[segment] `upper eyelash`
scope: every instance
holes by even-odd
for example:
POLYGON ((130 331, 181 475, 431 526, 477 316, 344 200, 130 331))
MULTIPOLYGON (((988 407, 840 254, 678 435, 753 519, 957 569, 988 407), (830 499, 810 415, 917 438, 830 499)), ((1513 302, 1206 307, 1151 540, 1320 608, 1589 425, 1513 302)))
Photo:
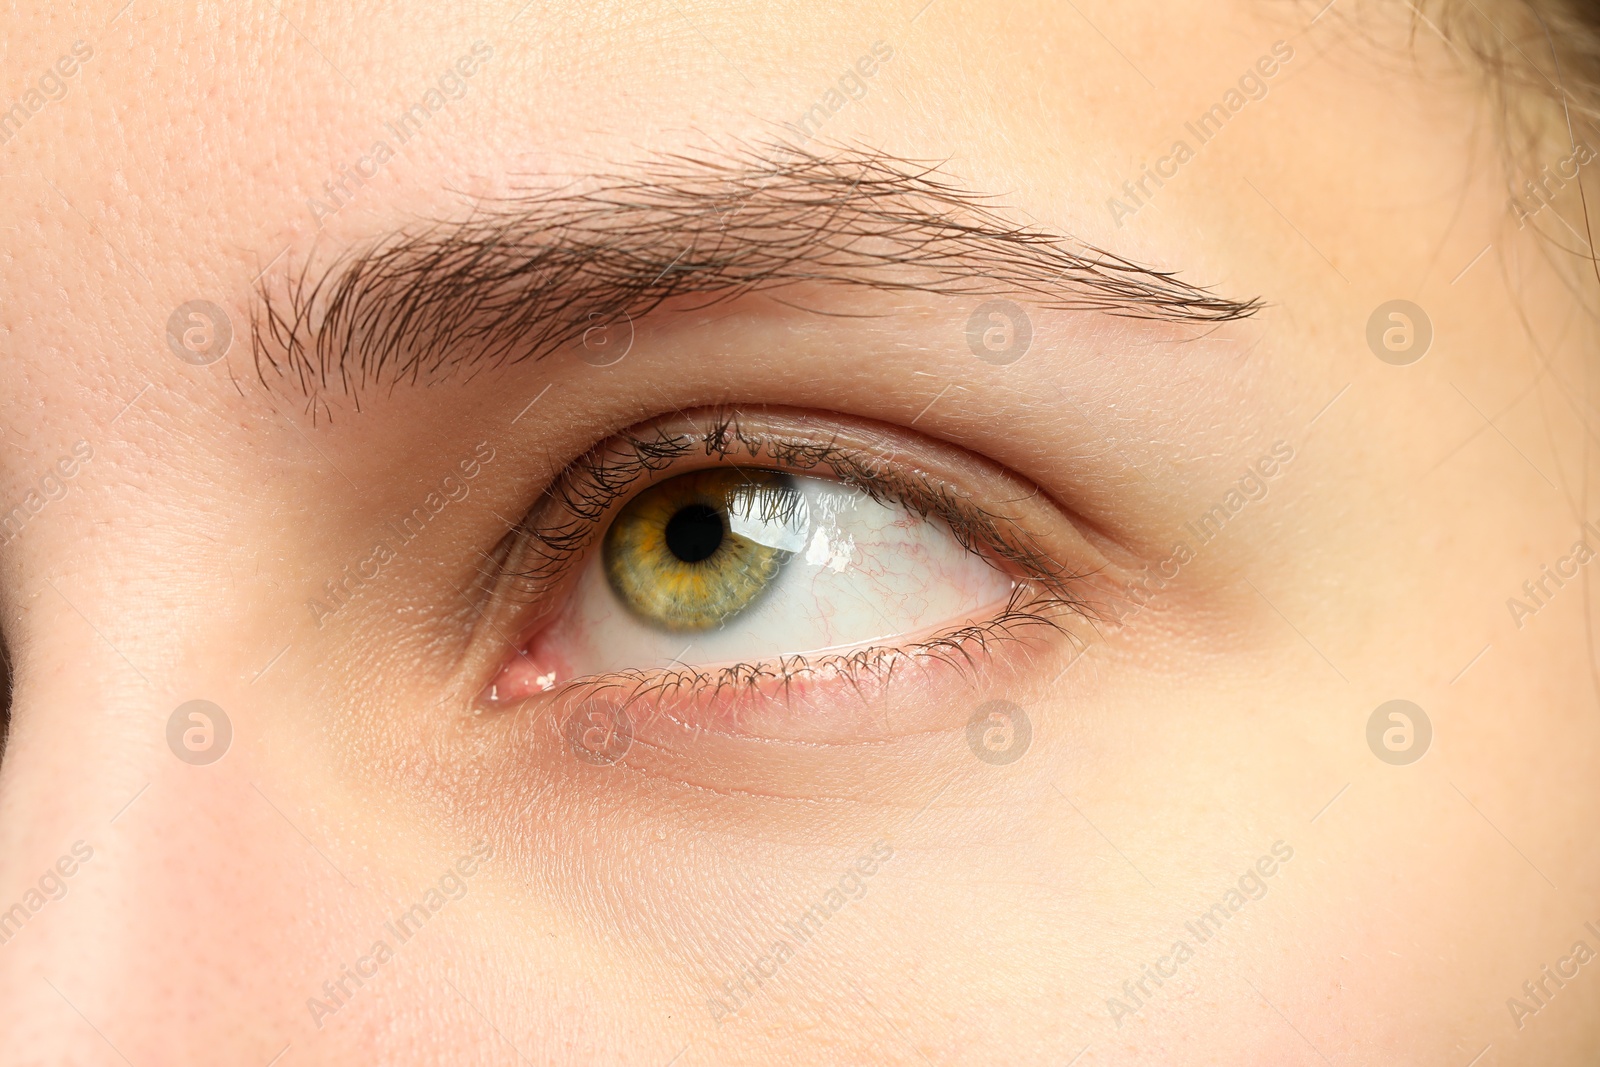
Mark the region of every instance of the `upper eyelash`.
POLYGON ((510 534, 507 555, 518 563, 504 571, 513 586, 521 585, 530 598, 553 585, 572 558, 582 553, 600 532, 601 518, 640 481, 703 448, 705 456, 723 458, 740 451, 754 463, 764 455, 786 471, 800 473, 826 468, 843 484, 861 490, 877 503, 899 505, 922 518, 939 517, 968 552, 992 554, 1014 565, 1061 606, 1092 615, 1075 588, 1088 575, 1072 572, 1034 543, 1034 539, 1012 521, 996 515, 958 494, 953 487, 918 471, 908 477, 893 465, 890 456, 839 445, 836 438, 825 442, 748 432, 735 412, 723 412, 697 433, 672 433, 658 426, 653 437, 628 434, 614 438, 581 457, 562 473, 510 534))

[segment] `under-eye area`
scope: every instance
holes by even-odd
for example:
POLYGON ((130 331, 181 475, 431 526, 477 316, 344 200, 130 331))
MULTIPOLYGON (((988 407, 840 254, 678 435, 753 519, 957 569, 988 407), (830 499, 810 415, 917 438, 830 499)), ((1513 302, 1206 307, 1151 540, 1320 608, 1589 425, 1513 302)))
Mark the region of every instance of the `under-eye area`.
POLYGON ((1103 563, 1073 535, 1070 520, 973 456, 940 468, 960 453, 950 446, 916 447, 904 433, 811 413, 712 411, 650 422, 606 441, 576 461, 546 490, 495 555, 505 561, 495 594, 508 621, 493 628, 499 649, 480 702, 500 708, 532 701, 560 709, 600 696, 632 725, 665 718, 696 729, 849 743, 867 736, 960 726, 936 709, 909 714, 940 686, 972 682, 1013 645, 1071 641, 1090 619, 1088 581, 1103 563), (896 700, 905 684, 921 692, 917 700, 896 700))

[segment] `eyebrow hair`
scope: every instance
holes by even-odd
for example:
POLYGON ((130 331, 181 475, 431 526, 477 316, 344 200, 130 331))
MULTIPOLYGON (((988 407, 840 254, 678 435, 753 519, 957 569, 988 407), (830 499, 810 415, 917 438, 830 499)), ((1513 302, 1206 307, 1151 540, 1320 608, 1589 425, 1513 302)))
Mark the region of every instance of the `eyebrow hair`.
POLYGON ((601 175, 574 186, 474 201, 464 220, 425 222, 344 254, 313 276, 308 264, 278 288, 263 279, 250 314, 257 373, 267 387, 286 379, 312 400, 331 388, 355 397, 362 386, 436 380, 448 373, 537 359, 579 339, 593 325, 641 316, 673 298, 703 294, 706 305, 811 282, 946 296, 1013 296, 1050 309, 1098 311, 1130 318, 1207 326, 1250 317, 1262 301, 1236 301, 1056 233, 1007 221, 986 197, 959 188, 930 165, 856 147, 805 148, 779 144, 715 154, 656 156, 624 174, 601 175))

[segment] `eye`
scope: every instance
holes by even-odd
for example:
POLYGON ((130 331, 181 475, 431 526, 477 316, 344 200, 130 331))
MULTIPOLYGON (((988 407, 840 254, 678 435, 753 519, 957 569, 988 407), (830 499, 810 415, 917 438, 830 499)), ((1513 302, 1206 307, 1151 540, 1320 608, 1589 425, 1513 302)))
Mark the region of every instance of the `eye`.
POLYGON ((639 493, 617 512, 576 584, 566 608, 540 630, 495 682, 498 699, 514 699, 570 679, 616 671, 727 665, 826 653, 874 642, 901 640, 1001 613, 1016 583, 1011 576, 959 543, 947 524, 835 481, 750 468, 721 468, 676 475, 639 493))
POLYGON ((858 433, 828 433, 777 418, 724 418, 659 425, 614 439, 573 465, 531 511, 508 555, 509 588, 528 602, 513 643, 485 693, 487 702, 500 705, 570 688, 622 690, 626 699, 671 697, 679 710, 708 693, 770 701, 793 696, 799 682, 812 706, 826 700, 824 679, 860 691, 864 674, 885 675, 922 658, 976 662, 1000 635, 1081 607, 1070 588, 1077 579, 1009 512, 989 509, 971 493, 986 482, 1001 503, 1033 499, 1020 488, 930 447, 919 457, 901 443, 858 433), (936 457, 964 470, 940 472, 936 457))

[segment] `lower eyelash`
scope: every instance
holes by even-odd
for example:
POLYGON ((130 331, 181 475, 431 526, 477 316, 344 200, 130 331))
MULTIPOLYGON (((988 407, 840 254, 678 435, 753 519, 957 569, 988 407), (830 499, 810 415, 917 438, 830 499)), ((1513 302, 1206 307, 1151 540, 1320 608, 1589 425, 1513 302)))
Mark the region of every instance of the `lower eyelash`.
POLYGON ((876 646, 813 657, 795 653, 766 661, 736 664, 708 670, 699 668, 628 670, 588 676, 562 684, 551 693, 551 708, 561 708, 599 696, 630 723, 649 723, 683 702, 703 710, 713 708, 728 726, 737 726, 740 712, 753 703, 788 697, 793 688, 814 680, 834 679, 859 692, 874 687, 887 687, 897 673, 918 666, 937 664, 950 667, 969 679, 993 643, 1022 639, 1019 631, 1042 626, 1053 633, 1074 635, 1060 616, 1088 614, 1080 604, 1063 600, 1031 582, 1019 583, 1001 614, 984 622, 963 625, 925 640, 902 646, 876 646))

